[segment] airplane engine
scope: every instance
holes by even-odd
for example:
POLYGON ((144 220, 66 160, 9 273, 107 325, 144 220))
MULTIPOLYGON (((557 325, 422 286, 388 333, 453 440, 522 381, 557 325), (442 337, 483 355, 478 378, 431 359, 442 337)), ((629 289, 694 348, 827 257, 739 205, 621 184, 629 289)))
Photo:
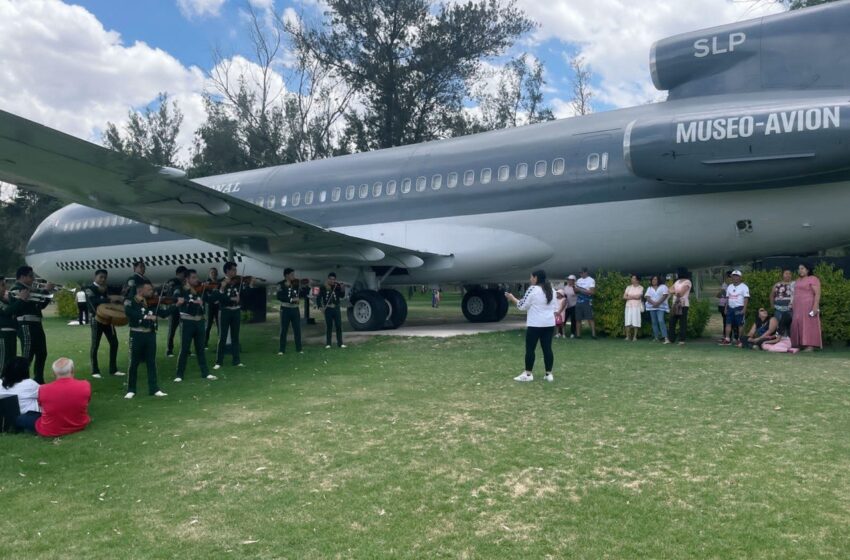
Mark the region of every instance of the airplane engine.
POLYGON ((777 104, 770 109, 746 110, 719 109, 671 118, 639 119, 628 124, 624 137, 624 159, 630 170, 637 176, 658 181, 688 184, 726 184, 767 182, 825 175, 850 168, 850 108, 845 99, 834 99, 816 102, 777 104))

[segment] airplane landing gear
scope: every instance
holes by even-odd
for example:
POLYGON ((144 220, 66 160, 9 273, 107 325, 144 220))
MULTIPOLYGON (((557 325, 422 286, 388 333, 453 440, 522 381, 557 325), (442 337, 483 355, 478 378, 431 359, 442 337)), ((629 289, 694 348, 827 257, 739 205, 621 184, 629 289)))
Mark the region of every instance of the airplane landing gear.
POLYGON ((361 290, 354 293, 350 300, 351 304, 347 312, 349 322, 353 329, 359 331, 372 331, 384 329, 396 329, 403 325, 406 320, 408 310, 406 301, 399 291, 392 289, 383 289, 379 290, 361 290))
POLYGON ((508 303, 502 291, 498 289, 489 289, 476 286, 469 289, 462 299, 462 311, 467 320, 474 323, 493 322, 501 321, 507 313, 508 309, 508 303))

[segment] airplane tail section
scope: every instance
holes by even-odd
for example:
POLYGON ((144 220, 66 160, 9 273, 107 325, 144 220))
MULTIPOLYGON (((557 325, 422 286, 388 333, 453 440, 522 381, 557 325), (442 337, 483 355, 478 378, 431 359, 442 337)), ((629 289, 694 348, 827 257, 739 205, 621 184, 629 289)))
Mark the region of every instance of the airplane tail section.
POLYGON ((732 93, 784 90, 817 90, 850 88, 850 0, 848 0, 678 35, 656 42, 651 49, 650 60, 652 79, 657 89, 669 91, 669 99, 676 99, 732 93))

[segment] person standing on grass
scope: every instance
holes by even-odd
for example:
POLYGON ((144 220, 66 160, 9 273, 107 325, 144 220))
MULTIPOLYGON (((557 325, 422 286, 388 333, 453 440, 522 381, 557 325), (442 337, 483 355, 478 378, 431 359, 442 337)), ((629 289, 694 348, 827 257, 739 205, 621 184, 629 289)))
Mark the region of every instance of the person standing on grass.
POLYGON ((537 270, 530 275, 530 285, 523 298, 518 300, 512 293, 506 291, 505 296, 509 302, 515 303, 518 309, 527 312, 526 348, 525 353, 525 370, 513 380, 520 382, 532 382, 536 347, 539 341, 544 357, 545 372, 544 380, 550 382, 554 381, 552 371, 554 363, 554 356, 552 350, 552 343, 558 305, 551 285, 546 278, 545 270, 537 270))
POLYGON ((801 263, 798 268, 799 279, 796 281, 793 304, 793 319, 791 327, 791 340, 794 346, 806 352, 810 352, 817 348, 822 348, 822 338, 820 316, 820 308, 821 286, 819 279, 812 274, 813 270, 811 265, 807 263, 801 263))
POLYGON ((671 344, 668 335, 665 315, 669 310, 669 306, 668 302, 669 294, 669 290, 666 284, 660 282, 660 278, 657 274, 651 277, 650 284, 645 294, 646 304, 645 308, 649 312, 653 331, 653 341, 659 341, 663 339, 663 344, 671 344))
POLYGON ((792 281, 792 272, 789 268, 782 271, 782 280, 774 285, 771 291, 770 300, 770 306, 774 308, 774 315, 779 322, 785 314, 791 316, 791 308, 793 300, 795 288, 795 282, 792 281))
POLYGON ((595 324, 592 305, 593 299, 596 289, 596 284, 594 279, 590 275, 586 267, 580 271, 580 277, 577 281, 575 290, 577 294, 576 317, 577 326, 576 329, 576 338, 580 338, 582 322, 586 320, 590 326, 592 339, 596 339, 595 324))
POLYGON ((727 305, 726 310, 727 324, 724 333, 724 337, 720 344, 726 346, 731 345, 731 334, 734 328, 739 330, 744 324, 748 302, 749 302, 750 294, 748 286, 742 282, 742 274, 740 270, 734 270, 731 275, 733 283, 728 286, 726 291, 727 297, 727 305))
POLYGON ((569 320, 571 333, 570 338, 572 339, 576 337, 576 307, 577 303, 576 282, 576 276, 571 274, 567 278, 567 282, 559 291, 563 296, 561 312, 564 316, 564 326, 569 320))
POLYGON ((679 345, 685 345, 689 310, 689 299, 692 288, 692 284, 690 278, 690 273, 686 270, 679 270, 677 277, 670 290, 673 303, 670 317, 669 332, 670 339, 677 341, 679 345), (678 324, 678 337, 676 328, 678 324))
POLYGON ((16 357, 17 349, 17 330, 15 310, 10 300, 10 295, 6 288, 5 278, 0 277, 0 370, 16 357))
POLYGON ((295 278, 294 269, 287 267, 284 271, 284 280, 278 284, 279 288, 275 296, 280 302, 280 317, 279 350, 278 355, 284 355, 286 351, 286 343, 290 325, 292 326, 295 348, 297 353, 303 353, 301 334, 301 318, 299 308, 302 292, 299 279, 295 278))
POLYGON ((78 289, 75 295, 78 311, 78 324, 81 326, 89 322, 92 318, 88 311, 88 307, 86 293, 83 289, 78 289))
POLYGON ((727 323, 727 319, 725 313, 728 300, 726 294, 727 287, 732 283, 731 276, 731 269, 725 273, 725 279, 722 283, 719 291, 717 295, 718 305, 718 311, 721 316, 723 325, 722 326, 722 332, 725 332, 727 323))
POLYGON ((335 273, 329 273, 325 284, 321 286, 317 300, 317 305, 323 310, 326 326, 326 349, 331 349, 332 333, 335 327, 337 344, 339 348, 346 348, 343 342, 342 333, 341 312, 342 300, 345 296, 343 286, 337 282, 337 277, 335 273))
POLYGON ((640 282, 640 277, 633 273, 630 278, 631 284, 625 289, 623 297, 625 301, 624 323, 625 327, 625 340, 636 341, 638 332, 641 327, 641 322, 642 302, 644 293, 644 289, 640 282))

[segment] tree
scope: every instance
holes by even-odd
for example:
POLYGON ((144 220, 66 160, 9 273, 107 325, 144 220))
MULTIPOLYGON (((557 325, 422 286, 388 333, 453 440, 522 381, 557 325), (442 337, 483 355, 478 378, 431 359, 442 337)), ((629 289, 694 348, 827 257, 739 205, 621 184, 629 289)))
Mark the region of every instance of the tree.
POLYGON ((196 130, 190 168, 187 173, 189 177, 208 176, 248 169, 252 167, 250 158, 239 139, 240 125, 235 119, 231 117, 223 104, 212 99, 209 95, 204 95, 204 102, 207 116, 207 120, 196 130))
POLYGON ((787 9, 792 10, 796 10, 828 3, 835 1, 836 0, 780 0, 781 3, 786 6, 787 9))
POLYGON ((359 94, 363 110, 347 113, 347 121, 352 130, 363 130, 370 149, 383 148, 435 139, 445 134, 445 123, 461 113, 464 99, 468 97, 471 81, 479 74, 481 60, 502 53, 519 37, 535 26, 517 6, 515 0, 477 0, 463 4, 425 0, 329 0, 324 23, 310 28, 301 22, 288 24, 286 28, 299 51, 308 53, 327 68, 331 69, 359 94))
POLYGON ((496 94, 488 93, 485 86, 479 87, 476 95, 481 113, 481 117, 477 127, 473 125, 474 130, 483 131, 536 123, 555 119, 552 110, 543 104, 543 95, 542 90, 546 82, 543 73, 543 64, 535 59, 530 62, 527 54, 523 54, 505 64, 501 71, 496 94))
POLYGON ((37 226, 50 214, 62 207, 63 203, 53 197, 42 195, 18 188, 8 192, 0 202, 0 221, 3 225, 3 234, 0 238, 0 274, 11 274, 19 266, 24 265, 24 257, 27 243, 37 226))
POLYGON ((572 86, 573 100, 572 98, 571 105, 576 115, 586 115, 592 112, 591 102, 593 95, 590 85, 592 74, 589 68, 582 57, 575 57, 570 60, 570 67, 573 71, 572 86))
POLYGON ((142 113, 131 109, 128 114, 128 121, 124 128, 123 134, 114 123, 108 121, 103 143, 107 147, 133 157, 147 160, 154 165, 163 166, 176 166, 178 149, 177 138, 183 119, 183 115, 175 101, 169 104, 169 94, 161 92, 154 103, 146 107, 142 113))

